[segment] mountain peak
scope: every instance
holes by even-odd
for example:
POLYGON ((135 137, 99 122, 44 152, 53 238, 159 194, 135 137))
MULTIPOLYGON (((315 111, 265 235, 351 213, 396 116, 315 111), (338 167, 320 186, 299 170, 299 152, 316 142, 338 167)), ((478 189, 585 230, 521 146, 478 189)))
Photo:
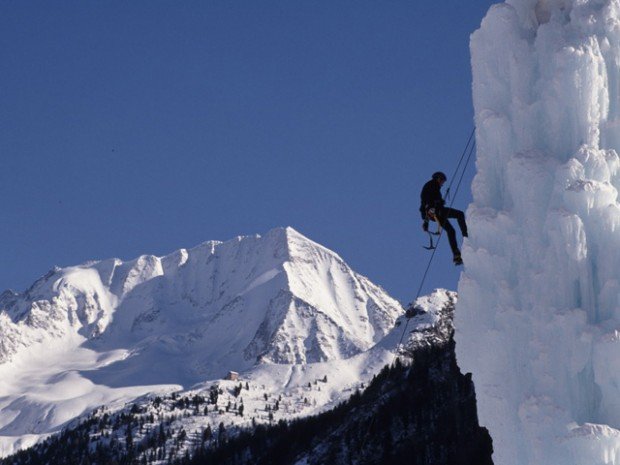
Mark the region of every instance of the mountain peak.
POLYGON ((403 313, 400 304, 367 279, 353 271, 339 256, 289 227, 271 229, 265 235, 240 236, 228 241, 208 241, 189 249, 180 249, 162 257, 146 254, 129 261, 110 259, 52 270, 21 295, 8 291, 0 296, 0 375, 12 383, 0 383, 0 397, 9 400, 0 405, 0 416, 10 418, 0 425, 0 456, 3 450, 2 435, 18 438, 25 433, 46 434, 61 427, 68 420, 102 403, 124 402, 149 392, 189 386, 220 378, 230 370, 246 374, 254 370, 293 375, 294 366, 326 361, 336 364, 356 363, 394 327, 395 319, 403 313), (29 412, 10 420, 13 411, 29 412), (39 394, 43 385, 46 393, 43 401, 39 394), (65 409, 61 405, 80 405, 65 409))
POLYGON ((25 294, 5 293, 0 301, 0 312, 10 316, 10 324, 0 328, 0 362, 9 360, 20 351, 71 334, 84 338, 90 347, 101 349, 142 344, 140 354, 155 350, 174 333, 175 345, 181 353, 191 353, 199 347, 211 363, 191 367, 185 375, 190 378, 216 372, 229 366, 248 367, 260 361, 274 363, 301 363, 349 357, 372 346, 387 333, 402 310, 399 304, 366 278, 357 274, 334 252, 312 241, 291 227, 278 227, 263 235, 240 236, 228 241, 208 241, 190 249, 180 249, 163 257, 144 255, 130 261, 111 259, 53 270, 39 280, 25 294))

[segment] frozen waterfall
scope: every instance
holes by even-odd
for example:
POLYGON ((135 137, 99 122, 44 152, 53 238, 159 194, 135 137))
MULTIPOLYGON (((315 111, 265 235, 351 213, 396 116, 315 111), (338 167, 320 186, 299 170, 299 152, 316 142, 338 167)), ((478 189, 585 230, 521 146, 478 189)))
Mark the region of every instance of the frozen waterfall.
POLYGON ((474 200, 468 209, 470 236, 462 251, 466 266, 460 280, 456 322, 457 355, 461 369, 473 372, 481 424, 489 428, 494 444, 496 465, 620 464, 620 206, 617 199, 620 180, 620 0, 510 0, 492 7, 471 39, 473 83, 477 146, 477 172, 472 187, 474 200))

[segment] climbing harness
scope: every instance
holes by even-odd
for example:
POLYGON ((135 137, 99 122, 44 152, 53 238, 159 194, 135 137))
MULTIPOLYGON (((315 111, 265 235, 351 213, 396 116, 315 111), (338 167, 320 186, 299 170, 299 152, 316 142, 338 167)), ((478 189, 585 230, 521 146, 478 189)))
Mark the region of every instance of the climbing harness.
POLYGON ((434 208, 429 208, 426 212, 426 217, 425 221, 426 229, 425 229, 429 236, 429 246, 424 246, 422 247, 428 250, 434 250, 436 247, 433 241, 433 236, 440 236, 442 230, 441 225, 437 219, 436 213, 434 208), (436 222, 437 226, 437 231, 430 231, 428 228, 429 221, 436 222))

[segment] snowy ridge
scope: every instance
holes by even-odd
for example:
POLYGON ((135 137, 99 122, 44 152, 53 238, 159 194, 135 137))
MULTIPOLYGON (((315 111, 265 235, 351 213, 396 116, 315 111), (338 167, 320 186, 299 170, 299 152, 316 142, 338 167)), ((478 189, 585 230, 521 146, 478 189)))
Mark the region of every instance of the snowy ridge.
POLYGON ((0 455, 5 455, 52 433, 72 419, 100 405, 121 405, 149 392, 167 392, 221 377, 231 370, 253 375, 291 389, 307 377, 296 375, 323 363, 335 363, 343 373, 350 371, 319 403, 319 408, 341 395, 344 381, 351 384, 360 383, 360 372, 371 373, 385 364, 389 353, 382 348, 375 357, 370 350, 389 333, 403 308, 380 288, 351 270, 339 256, 289 228, 278 228, 262 236, 239 237, 225 242, 208 241, 192 249, 182 249, 164 257, 145 255, 129 262, 113 259, 53 270, 20 295, 7 290, 0 300, 0 455))
POLYGON ((459 284, 459 301, 456 314, 456 345, 459 365, 463 371, 471 371, 476 386, 481 424, 488 427, 493 438, 496 464, 608 464, 620 462, 620 345, 616 334, 620 326, 620 207, 618 200, 620 173, 620 2, 616 0, 510 0, 492 7, 471 40, 477 147, 477 173, 472 186, 474 201, 467 211, 471 234, 463 250, 466 267, 459 284))
POLYGON ((21 350, 43 340, 75 335, 91 341, 99 347, 118 339, 148 340, 177 331, 182 324, 201 330, 201 339, 215 327, 213 338, 217 339, 225 329, 239 339, 230 341, 252 365, 257 357, 273 362, 317 361, 350 356, 368 348, 379 340, 391 326, 400 309, 400 305, 366 279, 354 273, 337 255, 288 228, 273 230, 264 237, 245 237, 226 242, 208 242, 190 250, 181 250, 164 257, 144 256, 126 263, 116 259, 53 270, 22 295, 6 291, 0 301, 3 323, 0 329, 0 361, 7 361, 21 350), (250 331, 232 331, 240 321, 250 331))

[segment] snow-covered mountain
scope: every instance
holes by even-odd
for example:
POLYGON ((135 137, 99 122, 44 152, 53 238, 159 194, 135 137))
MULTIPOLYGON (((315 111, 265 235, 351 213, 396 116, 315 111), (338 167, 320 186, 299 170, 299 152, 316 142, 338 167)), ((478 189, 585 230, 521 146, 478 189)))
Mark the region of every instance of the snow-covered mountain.
MULTIPOLYGON (((256 380, 283 377, 269 381, 274 385, 295 385, 295 380, 306 383, 303 367, 332 362, 341 367, 343 383, 333 385, 334 396, 347 383, 359 383, 359 373, 367 370, 368 357, 359 360, 347 376, 346 362, 372 348, 388 334, 402 310, 400 304, 367 279, 353 272, 339 256, 289 228, 278 228, 262 236, 241 237, 225 242, 207 242, 191 250, 182 249, 164 257, 143 256, 129 262, 113 259, 52 270, 21 295, 8 290, 0 297, 0 455, 25 447, 90 409, 105 404, 113 408, 148 392, 169 392, 223 376, 229 371, 246 372, 254 370, 256 380)), ((376 370, 386 362, 386 356, 376 356, 376 370)))
POLYGON ((478 426, 474 388, 470 376, 461 374, 455 361, 452 320, 456 293, 438 290, 417 300, 415 317, 399 318, 394 329, 380 345, 393 347, 394 341, 403 340, 402 357, 395 358, 393 352, 385 367, 374 363, 385 350, 377 347, 349 359, 304 365, 264 365, 270 379, 246 373, 237 381, 211 381, 188 390, 138 399, 117 410, 104 406, 68 425, 63 432, 30 449, 0 461, 1 465, 18 465, 76 463, 129 463, 194 465, 208 463, 237 465, 344 464, 380 463, 386 465, 408 464, 491 465, 492 446, 488 431, 478 426), (325 412, 325 398, 339 398, 339 405, 325 412), (357 370, 358 383, 351 388, 347 379, 357 370), (289 379, 286 385, 275 386, 273 379, 289 379), (285 367, 279 375, 273 367, 285 367), (368 373, 376 373, 368 383, 368 373), (291 376, 281 376, 287 369, 291 376))
POLYGON ((459 284, 459 300, 455 320, 458 362, 463 371, 473 371, 481 423, 491 431, 497 464, 607 464, 620 463, 620 206, 617 199, 620 182, 620 6, 619 0, 510 0, 492 7, 471 40, 477 151, 477 173, 473 183, 473 203, 467 211, 471 234, 463 250, 466 267, 459 284))

